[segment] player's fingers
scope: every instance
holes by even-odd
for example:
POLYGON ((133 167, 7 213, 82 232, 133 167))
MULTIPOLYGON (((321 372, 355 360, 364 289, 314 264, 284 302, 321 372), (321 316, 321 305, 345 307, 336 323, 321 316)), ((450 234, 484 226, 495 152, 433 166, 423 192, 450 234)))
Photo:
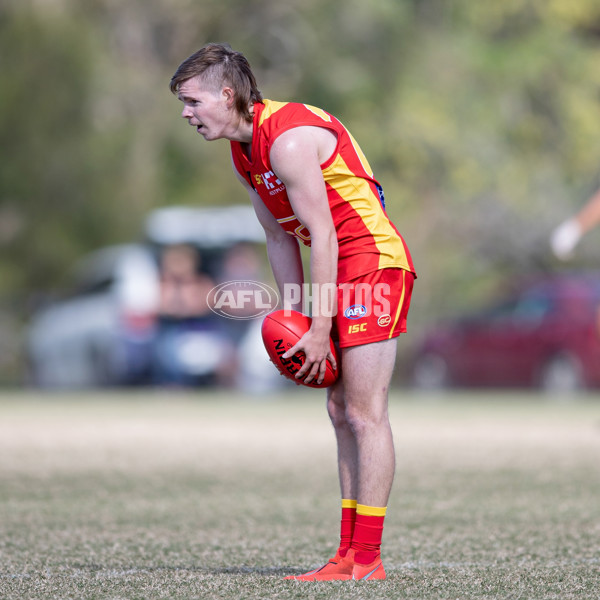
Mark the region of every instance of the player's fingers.
POLYGON ((317 381, 319 385, 323 382, 325 376, 327 365, 327 359, 325 359, 320 362, 319 369, 319 375, 317 381))
POLYGON ((323 380, 325 370, 322 366, 325 362, 324 360, 319 362, 313 362, 309 373, 306 377, 304 381, 306 383, 311 383, 317 376, 317 383, 321 383, 323 380))
MULTIPOLYGON (((282 355, 282 359, 286 360, 292 358, 298 353, 304 354, 303 349, 302 340, 299 340, 295 345, 290 348, 282 355)), ((304 360, 304 363, 298 371, 296 372, 295 377, 297 380, 302 379, 308 370, 311 365, 311 363, 304 360)))
MULTIPOLYGON (((329 351, 327 357, 327 359, 330 363, 334 371, 337 369, 337 363, 335 357, 331 351, 329 351)), ((325 364, 324 370, 326 369, 326 365, 325 364)))
POLYGON ((310 369, 312 372, 312 368, 314 364, 314 363, 310 361, 305 358, 304 363, 297 373, 295 374, 296 379, 302 379, 307 373, 310 369))
POLYGON ((296 353, 302 349, 301 343, 301 339, 293 346, 286 351, 282 356, 283 359, 288 359, 295 355, 296 353))

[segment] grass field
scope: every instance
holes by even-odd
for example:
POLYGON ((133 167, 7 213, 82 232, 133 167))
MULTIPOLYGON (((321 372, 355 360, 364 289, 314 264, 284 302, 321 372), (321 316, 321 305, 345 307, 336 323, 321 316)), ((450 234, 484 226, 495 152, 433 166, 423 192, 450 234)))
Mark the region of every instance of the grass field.
POLYGON ((436 397, 396 393, 390 403, 399 464, 384 534, 384 560, 389 576, 385 582, 304 583, 281 580, 285 575, 304 571, 328 558, 337 543, 339 513, 334 441, 320 392, 296 392, 259 401, 222 393, 183 394, 163 392, 68 395, 0 394, 0 600, 44 598, 180 599, 357 599, 600 598, 600 396, 561 402, 527 394, 458 394, 436 397))

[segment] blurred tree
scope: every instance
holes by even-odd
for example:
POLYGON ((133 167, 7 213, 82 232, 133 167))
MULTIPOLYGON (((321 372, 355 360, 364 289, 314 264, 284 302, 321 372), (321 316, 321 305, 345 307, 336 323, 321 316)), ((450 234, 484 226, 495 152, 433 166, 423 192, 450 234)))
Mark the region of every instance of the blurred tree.
MULTIPOLYGON (((552 268, 547 235, 598 173, 600 150, 600 123, 598 119, 599 73, 592 65, 600 58, 598 38, 582 32, 543 3, 521 0, 499 3, 447 2, 431 0, 415 3, 417 46, 395 94, 395 109, 387 138, 397 140, 395 180, 398 195, 408 207, 419 197, 414 226, 407 226, 421 272, 422 316, 466 308, 508 274, 524 270, 552 268)), ((587 27, 599 15, 591 5, 587 27)))
POLYGON ((92 166, 85 151, 85 130, 89 130, 87 108, 89 92, 86 74, 86 41, 84 31, 60 18, 46 19, 27 11, 8 11, 5 7, 0 22, 0 104, 3 118, 0 122, 0 146, 3 150, 0 165, 1 218, 4 225, 7 219, 15 224, 0 242, 3 246, 0 264, 1 279, 3 290, 49 284, 58 266, 71 259, 78 246, 78 239, 91 233, 87 220, 81 218, 81 211, 87 198, 87 173, 92 166))
MULTIPOLYGON (((231 175, 227 143, 204 144, 193 129, 180 122, 180 106, 168 91, 168 80, 180 61, 208 41, 228 41, 248 56, 266 97, 312 103, 331 111, 346 123, 363 147, 385 189, 389 211, 410 244, 420 276, 413 316, 417 323, 471 304, 505 275, 523 269, 553 268, 547 243, 548 232, 598 185, 600 146, 600 69, 600 9, 596 0, 509 0, 485 3, 468 0, 292 0, 284 3, 273 0, 128 0, 6 0, 0 7, 0 148, 0 291, 26 291, 51 285, 69 262, 90 248, 138 237, 146 211, 163 204, 221 204, 246 201, 243 191, 231 175)), ((598 241, 591 236, 582 247, 581 264, 595 260, 598 241)))

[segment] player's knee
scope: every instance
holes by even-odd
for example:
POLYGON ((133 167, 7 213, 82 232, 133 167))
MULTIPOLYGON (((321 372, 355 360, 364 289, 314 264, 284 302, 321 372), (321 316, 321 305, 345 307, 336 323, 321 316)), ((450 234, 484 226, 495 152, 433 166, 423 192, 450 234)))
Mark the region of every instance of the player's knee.
POLYGON ((327 408, 329 416, 333 425, 336 429, 347 426, 345 403, 344 404, 343 394, 332 392, 334 393, 329 393, 327 403, 327 408))
POLYGON ((358 437, 364 432, 368 432, 383 426, 387 427, 389 423, 387 410, 378 410, 372 406, 366 406, 362 405, 358 406, 348 405, 345 411, 345 419, 354 434, 358 437))

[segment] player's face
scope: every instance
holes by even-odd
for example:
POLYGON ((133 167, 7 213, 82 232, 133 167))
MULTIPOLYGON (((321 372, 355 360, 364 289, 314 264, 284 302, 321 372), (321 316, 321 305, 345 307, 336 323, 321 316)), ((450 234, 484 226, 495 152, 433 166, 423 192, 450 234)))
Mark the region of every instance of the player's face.
POLYGON ((184 82, 179 86, 178 97, 183 103, 182 117, 186 119, 190 125, 196 128, 198 132, 208 141, 224 138, 228 138, 228 134, 232 128, 232 117, 235 111, 230 109, 230 92, 227 87, 219 91, 207 89, 198 76, 184 82))

